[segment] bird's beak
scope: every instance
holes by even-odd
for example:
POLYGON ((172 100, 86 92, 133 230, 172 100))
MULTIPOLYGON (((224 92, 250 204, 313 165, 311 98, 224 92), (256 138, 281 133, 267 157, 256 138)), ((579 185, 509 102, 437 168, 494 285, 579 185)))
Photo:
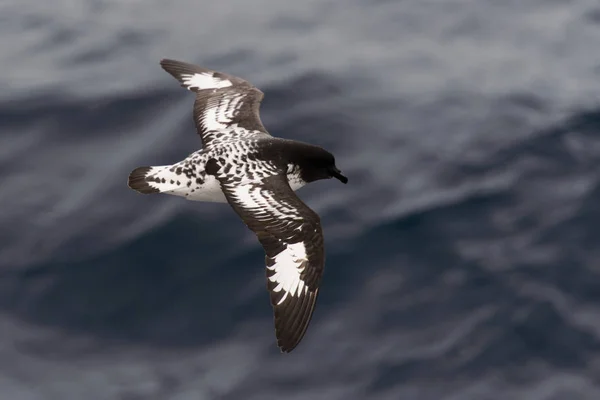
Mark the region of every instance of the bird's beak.
POLYGON ((342 174, 340 170, 335 167, 334 167, 332 171, 332 176, 336 178, 345 184, 348 182, 348 178, 343 175, 342 174))

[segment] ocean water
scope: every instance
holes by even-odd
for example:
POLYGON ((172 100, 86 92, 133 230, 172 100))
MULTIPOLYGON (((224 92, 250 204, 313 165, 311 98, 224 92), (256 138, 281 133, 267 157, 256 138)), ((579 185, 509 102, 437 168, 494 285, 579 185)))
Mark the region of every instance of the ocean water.
POLYGON ((595 0, 359 0, 259 1, 124 0, 8 0, 0 3, 0 278, 0 400, 270 399, 571 400, 600 398, 600 53, 600 4, 595 0), (193 97, 157 65, 160 58, 176 58, 245 77, 266 92, 260 114, 271 134, 318 144, 332 151, 350 183, 317 182, 297 192, 323 218, 328 260, 319 302, 306 337, 294 352, 280 355, 275 343, 261 247, 226 204, 201 204, 167 196, 141 196, 126 187, 128 173, 137 166, 167 164, 180 160, 200 146, 191 117, 193 97))

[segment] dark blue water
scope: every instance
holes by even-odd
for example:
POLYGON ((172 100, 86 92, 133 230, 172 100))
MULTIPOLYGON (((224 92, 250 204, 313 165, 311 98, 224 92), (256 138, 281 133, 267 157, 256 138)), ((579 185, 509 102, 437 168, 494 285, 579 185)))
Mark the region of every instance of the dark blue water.
POLYGON ((12 1, 0 5, 0 172, 0 400, 77 399, 324 399, 523 400, 596 399, 600 397, 600 101, 600 8, 596 1, 489 0, 385 1, 253 2, 61 0, 51 3, 12 1), (328 260, 316 313, 305 339, 292 354, 280 354, 275 344, 271 309, 265 287, 264 255, 256 240, 227 205, 190 202, 167 196, 140 196, 126 187, 127 174, 136 166, 175 163, 200 146, 191 117, 193 97, 161 70, 157 61, 168 56, 246 77, 265 92, 261 118, 273 135, 311 142, 331 150, 351 183, 317 182, 298 193, 323 218, 328 260))

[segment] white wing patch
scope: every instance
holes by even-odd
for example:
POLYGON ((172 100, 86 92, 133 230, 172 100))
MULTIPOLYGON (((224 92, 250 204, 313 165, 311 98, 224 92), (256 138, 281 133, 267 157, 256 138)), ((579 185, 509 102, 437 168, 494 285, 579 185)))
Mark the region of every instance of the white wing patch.
POLYGON ((302 216, 298 212, 298 210, 286 202, 285 199, 276 199, 272 197, 272 193, 266 190, 263 190, 261 186, 253 183, 237 184, 230 188, 230 191, 243 208, 253 211, 253 215, 257 220, 261 220, 275 218, 282 220, 303 220, 302 216), (267 208, 269 212, 266 212, 267 208))
POLYGON ((201 90, 208 89, 217 89, 232 86, 232 81, 225 79, 219 79, 214 77, 212 73, 196 73, 194 74, 181 74, 181 79, 184 85, 186 85, 187 89, 190 90, 194 88, 201 90))
POLYGON ((305 246, 302 242, 292 244, 288 244, 285 250, 278 254, 274 259, 274 264, 271 266, 266 266, 268 270, 273 271, 273 274, 267 278, 278 285, 272 291, 277 292, 284 291, 283 295, 277 304, 279 305, 284 302, 288 295, 291 296, 306 294, 309 289, 301 278, 301 274, 305 268, 305 264, 308 263, 305 246))
POLYGON ((213 98, 208 100, 206 107, 204 111, 201 115, 201 122, 205 127, 207 131, 221 131, 227 129, 227 124, 231 119, 226 117, 223 112, 223 108, 218 106, 218 98, 213 98))
POLYGON ((207 131, 224 131, 229 130, 233 131, 240 128, 235 124, 230 124, 235 115, 235 113, 242 103, 243 95, 234 95, 222 98, 216 97, 210 98, 207 102, 206 107, 200 118, 202 123, 205 127, 207 131))

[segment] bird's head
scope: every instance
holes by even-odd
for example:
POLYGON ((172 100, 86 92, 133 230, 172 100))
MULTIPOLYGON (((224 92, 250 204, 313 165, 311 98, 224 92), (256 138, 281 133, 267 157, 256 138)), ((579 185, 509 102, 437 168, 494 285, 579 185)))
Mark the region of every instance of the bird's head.
POLYGON ((334 156, 329 152, 319 147, 314 146, 310 152, 304 153, 301 162, 298 163, 301 169, 301 177, 306 182, 310 182, 318 180, 335 178, 346 184, 348 180, 337 167, 336 165, 334 156))

